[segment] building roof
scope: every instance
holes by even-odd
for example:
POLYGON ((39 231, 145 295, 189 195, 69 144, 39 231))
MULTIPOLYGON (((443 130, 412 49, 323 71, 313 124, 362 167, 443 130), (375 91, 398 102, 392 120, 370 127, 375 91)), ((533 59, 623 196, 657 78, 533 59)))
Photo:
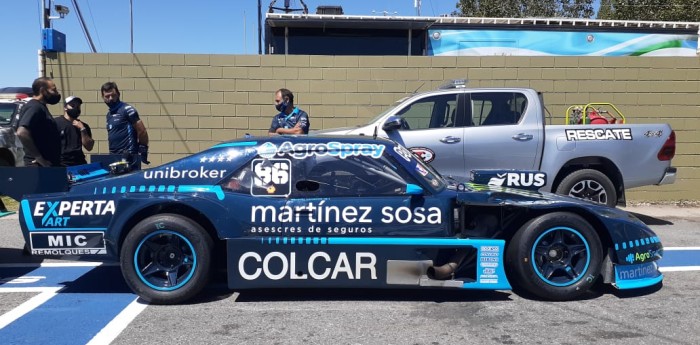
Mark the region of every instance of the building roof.
POLYGON ((306 14, 278 13, 266 13, 266 22, 270 27, 339 28, 402 29, 426 29, 434 25, 444 26, 506 28, 504 27, 521 28, 526 27, 539 28, 546 27, 550 29, 554 27, 562 29, 593 29, 629 31, 650 31, 696 33, 700 34, 700 22, 631 21, 627 20, 608 20, 565 18, 496 18, 474 17, 427 17, 405 16, 376 16, 354 15, 306 14))

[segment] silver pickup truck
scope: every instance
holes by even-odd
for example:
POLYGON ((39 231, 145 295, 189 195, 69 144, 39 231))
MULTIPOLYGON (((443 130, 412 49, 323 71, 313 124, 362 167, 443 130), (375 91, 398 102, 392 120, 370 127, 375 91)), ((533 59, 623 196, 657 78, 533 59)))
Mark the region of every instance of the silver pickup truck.
POLYGON ((649 185, 674 184, 677 170, 670 165, 675 153, 675 133, 668 124, 590 124, 554 125, 546 124, 546 114, 541 94, 532 89, 522 88, 471 88, 451 86, 437 90, 416 94, 401 100, 366 124, 353 128, 328 129, 314 132, 318 134, 352 134, 377 135, 390 138, 406 146, 444 175, 468 180, 471 170, 494 169, 511 169, 529 171, 504 173, 491 181, 510 187, 529 187, 541 185, 540 190, 579 197, 612 206, 625 204, 625 189, 649 185), (546 178, 539 177, 536 171, 546 172, 546 178))

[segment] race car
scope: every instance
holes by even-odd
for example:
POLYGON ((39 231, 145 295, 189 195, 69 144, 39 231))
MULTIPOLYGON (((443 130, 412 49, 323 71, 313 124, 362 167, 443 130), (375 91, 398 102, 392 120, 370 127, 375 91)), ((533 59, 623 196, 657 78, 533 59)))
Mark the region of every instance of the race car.
POLYGON ((641 221, 624 211, 560 195, 452 180, 439 174, 397 142, 370 136, 316 136, 249 137, 222 143, 204 151, 155 168, 129 172, 118 162, 103 167, 97 163, 64 169, 0 168, 0 191, 20 200, 20 225, 32 255, 60 255, 87 260, 118 261, 128 286, 146 301, 159 304, 183 303, 197 294, 206 286, 213 265, 225 267, 230 289, 281 288, 423 288, 508 290, 512 288, 538 299, 569 300, 580 298, 599 280, 621 289, 641 288, 661 283, 663 276, 656 265, 664 251, 658 236, 641 221))

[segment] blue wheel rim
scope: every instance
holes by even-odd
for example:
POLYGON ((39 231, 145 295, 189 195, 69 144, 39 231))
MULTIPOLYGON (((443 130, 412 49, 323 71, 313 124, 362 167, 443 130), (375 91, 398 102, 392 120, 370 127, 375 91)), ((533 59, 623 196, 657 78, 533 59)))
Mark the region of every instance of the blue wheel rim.
POLYGON ((568 227, 555 227, 546 231, 537 238, 533 245, 531 252, 531 262, 535 271, 540 279, 544 282, 550 285, 560 287, 570 286, 581 280, 584 276, 590 264, 590 248, 586 239, 577 231, 568 227))
POLYGON ((172 291, 182 287, 190 281, 197 267, 196 252, 191 242, 181 234, 168 230, 159 230, 148 235, 139 242, 134 254, 134 268, 140 280, 150 288, 160 291, 172 291))

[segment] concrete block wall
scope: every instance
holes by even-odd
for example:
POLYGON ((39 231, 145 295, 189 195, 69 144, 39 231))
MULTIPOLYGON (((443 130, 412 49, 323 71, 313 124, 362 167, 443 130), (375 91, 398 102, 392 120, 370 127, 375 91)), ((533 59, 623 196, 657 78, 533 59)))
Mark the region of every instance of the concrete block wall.
MULTIPOLYGON (((678 145, 673 165, 679 168, 678 180, 674 185, 636 188, 628 191, 628 201, 647 201, 700 200, 700 85, 700 59, 695 57, 466 57, 255 55, 124 54, 61 53, 48 55, 46 75, 54 78, 62 95, 78 95, 85 101, 82 119, 91 125, 97 143, 94 152, 106 153, 105 107, 100 96, 99 88, 105 81, 114 81, 119 85, 123 100, 135 106, 148 129, 151 142, 150 160, 156 165, 208 148, 220 142, 250 134, 266 135, 272 117, 276 112, 273 106, 273 92, 284 86, 294 92, 296 105, 309 112, 313 130, 361 124, 378 114, 395 101, 413 92, 435 89, 448 79, 467 78, 472 87, 531 87, 544 93, 545 102, 552 115, 552 123, 563 124, 565 110, 569 105, 593 102, 613 102, 625 115, 630 123, 670 123, 676 132, 678 145)), ((63 112, 58 105, 51 108, 53 115, 63 112)))

